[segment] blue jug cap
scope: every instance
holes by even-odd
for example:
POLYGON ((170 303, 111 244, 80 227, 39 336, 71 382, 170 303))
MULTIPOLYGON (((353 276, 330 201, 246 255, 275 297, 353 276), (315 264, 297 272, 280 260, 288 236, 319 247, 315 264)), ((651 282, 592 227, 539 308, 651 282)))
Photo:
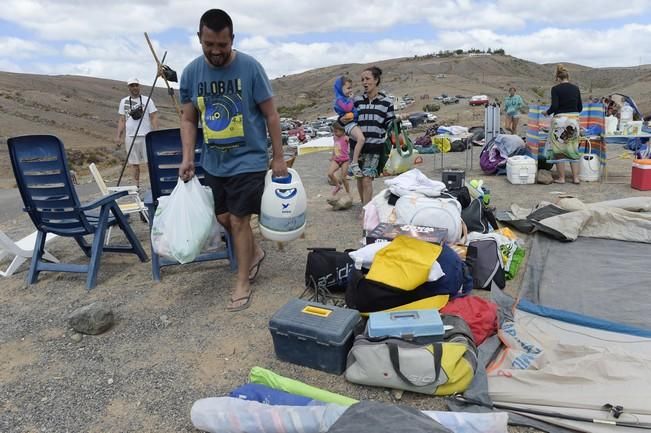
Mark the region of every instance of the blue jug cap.
POLYGON ((287 176, 279 177, 274 177, 272 174, 272 181, 276 183, 287 184, 291 183, 292 178, 291 173, 288 173, 287 176))

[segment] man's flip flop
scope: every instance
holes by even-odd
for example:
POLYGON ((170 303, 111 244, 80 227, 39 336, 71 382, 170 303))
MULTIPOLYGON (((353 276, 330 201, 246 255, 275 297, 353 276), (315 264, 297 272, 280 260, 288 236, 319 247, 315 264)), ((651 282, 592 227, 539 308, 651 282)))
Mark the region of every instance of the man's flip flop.
POLYGON ((261 258, 259 259, 257 263, 252 266, 249 271, 249 282, 252 283, 254 282, 259 272, 261 264, 266 257, 266 253, 263 249, 263 254, 261 258), (251 271, 253 271, 254 270, 253 276, 252 274, 251 276, 251 271))
POLYGON ((229 306, 225 309, 229 312, 236 312, 244 310, 248 308, 251 304, 251 302, 253 294, 253 289, 252 289, 247 296, 244 296, 236 299, 232 299, 230 300, 231 304, 241 301, 245 300, 246 301, 242 304, 237 306, 231 307, 229 306))

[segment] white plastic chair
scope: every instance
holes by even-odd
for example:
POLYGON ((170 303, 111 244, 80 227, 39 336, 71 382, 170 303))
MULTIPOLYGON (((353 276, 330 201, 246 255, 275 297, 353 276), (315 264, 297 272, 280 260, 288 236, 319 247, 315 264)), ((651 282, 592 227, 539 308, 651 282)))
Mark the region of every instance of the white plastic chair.
MULTIPOLYGON (((117 200, 120 209, 124 214, 139 213, 148 224, 149 222, 149 218, 147 208, 139 195, 137 186, 124 186, 108 187, 105 183, 95 164, 91 162, 89 169, 103 196, 105 196, 115 192, 127 191, 128 195, 122 199, 117 200)), ((106 238, 106 244, 108 245, 111 233, 111 229, 109 227, 106 238)))
MULTIPOLYGON (((14 274, 15 272, 23 263, 32 258, 37 235, 36 231, 29 235, 15 242, 8 236, 4 232, 0 230, 0 261, 8 256, 15 256, 6 270, 0 271, 0 275, 4 277, 8 277, 14 274)), ((58 263, 60 261, 45 249, 43 258, 54 263, 58 263)), ((46 238, 46 244, 58 236, 50 232, 46 238)))

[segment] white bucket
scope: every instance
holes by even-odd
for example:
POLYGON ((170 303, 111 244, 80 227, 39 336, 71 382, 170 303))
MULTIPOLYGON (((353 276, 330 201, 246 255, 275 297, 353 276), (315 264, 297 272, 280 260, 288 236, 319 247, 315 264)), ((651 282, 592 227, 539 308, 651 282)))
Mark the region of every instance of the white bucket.
POLYGON ((600 173, 601 165, 599 159, 597 155, 591 153, 591 143, 588 141, 589 144, 588 153, 582 154, 580 158, 579 167, 580 168, 579 179, 582 181, 590 182, 593 181, 598 181, 600 177, 600 173))
POLYGON ((273 241, 284 242, 295 240, 303 234, 306 224, 306 213, 307 203, 306 194, 299 175, 294 169, 288 167, 288 176, 284 178, 273 178, 270 169, 267 174, 265 180, 265 187, 262 198, 259 224, 261 233, 264 237, 273 241))

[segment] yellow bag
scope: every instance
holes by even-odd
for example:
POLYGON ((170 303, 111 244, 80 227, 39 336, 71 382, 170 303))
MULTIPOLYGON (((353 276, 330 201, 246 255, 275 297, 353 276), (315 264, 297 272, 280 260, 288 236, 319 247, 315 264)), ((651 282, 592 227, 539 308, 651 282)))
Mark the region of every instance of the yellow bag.
POLYGON ((376 254, 366 279, 381 283, 408 291, 413 290, 427 281, 432 265, 436 261, 442 250, 441 246, 406 236, 398 236, 386 247, 382 249, 376 254))
MULTIPOLYGON (((448 304, 450 296, 446 294, 444 295, 437 295, 422 299, 382 311, 390 312, 409 311, 423 309, 431 309, 440 310, 448 304)), ((368 317, 371 312, 361 312, 360 310, 360 315, 364 317, 368 317)))
POLYGON ((445 153, 450 152, 451 148, 451 142, 449 138, 447 137, 438 136, 434 136, 433 138, 432 136, 432 145, 437 147, 441 153, 445 153))

